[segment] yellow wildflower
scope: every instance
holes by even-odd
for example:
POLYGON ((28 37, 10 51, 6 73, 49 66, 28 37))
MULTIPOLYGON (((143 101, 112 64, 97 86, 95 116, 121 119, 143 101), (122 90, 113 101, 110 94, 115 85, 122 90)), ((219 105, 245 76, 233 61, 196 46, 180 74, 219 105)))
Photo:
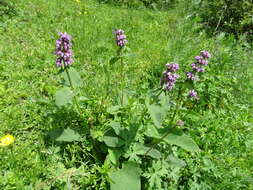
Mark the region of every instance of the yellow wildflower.
POLYGON ((74 0, 78 3, 80 3, 80 0, 74 0))
POLYGON ((2 147, 7 146, 13 143, 15 139, 12 135, 6 135, 0 139, 0 147, 2 147))

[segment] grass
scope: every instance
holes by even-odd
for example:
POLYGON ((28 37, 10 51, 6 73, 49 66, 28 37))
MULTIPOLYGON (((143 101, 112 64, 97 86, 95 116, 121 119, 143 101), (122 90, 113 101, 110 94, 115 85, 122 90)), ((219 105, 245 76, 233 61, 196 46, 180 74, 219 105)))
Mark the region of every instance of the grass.
POLYGON ((240 42, 234 40, 233 36, 226 36, 222 34, 210 38, 201 30, 201 26, 181 9, 175 9, 167 11, 153 11, 149 9, 128 9, 99 4, 95 1, 89 0, 84 1, 79 4, 70 0, 63 1, 55 0, 50 1, 42 0, 36 0, 29 2, 22 0, 12 0, 16 13, 11 17, 3 17, 0 29, 2 40, 0 50, 0 97, 0 119, 1 123, 0 136, 10 133, 16 137, 15 144, 10 148, 0 149, 0 189, 85 189, 109 189, 109 174, 110 168, 97 159, 92 149, 92 141, 88 140, 81 142, 59 144, 50 140, 47 135, 49 131, 58 127, 78 126, 78 118, 75 113, 64 110, 58 112, 56 107, 51 104, 54 100, 54 95, 59 85, 58 71, 55 67, 54 44, 58 32, 64 31, 72 35, 75 60, 73 65, 80 73, 84 83, 81 94, 95 100, 85 105, 85 120, 82 124, 83 128, 90 126, 98 133, 107 121, 106 109, 119 101, 117 87, 120 77, 119 73, 120 65, 109 65, 110 60, 115 54, 114 36, 112 34, 113 28, 121 28, 125 30, 128 39, 127 50, 132 56, 126 58, 124 67, 126 74, 124 82, 125 90, 131 93, 137 99, 159 85, 159 79, 165 63, 174 61, 180 64, 181 69, 188 68, 194 57, 203 49, 208 49, 213 55, 209 69, 205 76, 206 83, 199 86, 199 90, 203 95, 200 105, 184 119, 187 123, 184 129, 196 142, 202 150, 200 154, 191 154, 173 145, 172 151, 188 164, 175 176, 171 173, 161 184, 161 189, 253 189, 253 159, 252 80, 253 73, 251 60, 252 54, 251 49, 243 47, 244 41, 240 42))

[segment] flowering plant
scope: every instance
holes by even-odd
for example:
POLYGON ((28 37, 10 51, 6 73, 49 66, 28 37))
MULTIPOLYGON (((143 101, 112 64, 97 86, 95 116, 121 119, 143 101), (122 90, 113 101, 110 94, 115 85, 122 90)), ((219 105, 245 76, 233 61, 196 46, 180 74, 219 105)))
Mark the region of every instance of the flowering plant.
POLYGON ((73 57, 72 44, 71 39, 72 41, 72 38, 69 34, 65 33, 58 33, 59 37, 56 41, 55 55, 57 56, 56 61, 56 66, 61 69, 60 70, 60 74, 62 75, 63 81, 63 85, 64 87, 57 91, 56 94, 56 105, 60 107, 68 104, 73 102, 77 110, 80 115, 82 114, 82 111, 80 107, 76 95, 77 97, 77 92, 76 88, 77 88, 83 85, 82 84, 81 78, 77 71, 72 67, 71 66, 74 60, 73 57))

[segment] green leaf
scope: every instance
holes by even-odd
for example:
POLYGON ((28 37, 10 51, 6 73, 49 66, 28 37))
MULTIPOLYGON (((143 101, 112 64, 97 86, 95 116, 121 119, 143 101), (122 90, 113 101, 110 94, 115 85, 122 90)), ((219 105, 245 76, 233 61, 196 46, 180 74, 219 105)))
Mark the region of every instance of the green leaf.
POLYGON ((153 148, 147 155, 148 155, 153 158, 158 159, 160 159, 162 157, 160 151, 158 151, 158 150, 153 148))
POLYGON ((122 147, 120 146, 124 145, 124 141, 117 137, 113 136, 105 136, 104 135, 103 140, 107 146, 112 147, 122 147))
POLYGON ((165 117, 165 113, 162 111, 160 106, 155 105, 151 105, 148 107, 148 111, 151 117, 151 118, 156 126, 159 127, 161 127, 163 121, 165 117))
POLYGON ((187 164, 182 160, 181 160, 178 158, 172 155, 169 155, 167 158, 167 160, 171 167, 172 166, 174 168, 179 169, 185 166, 187 164))
POLYGON ((116 114, 120 112, 121 110, 120 111, 121 107, 122 106, 116 105, 118 106, 112 106, 107 109, 107 112, 111 114, 116 114))
POLYGON ((121 57, 118 56, 111 58, 109 62, 111 64, 113 64, 117 62, 120 58, 121 57))
POLYGON ((169 95, 168 97, 165 93, 161 93, 158 98, 159 98, 161 106, 164 110, 168 111, 169 109, 169 95))
POLYGON ((66 129, 57 129, 51 132, 50 133, 49 135, 53 140, 58 141, 68 142, 79 141, 81 140, 81 136, 75 131, 72 129, 68 128, 66 129))
POLYGON ((129 104, 129 98, 127 93, 125 91, 123 94, 123 105, 125 106, 129 104))
POLYGON ((157 138, 157 139, 161 137, 161 136, 158 131, 154 125, 148 125, 147 128, 146 132, 145 130, 145 135, 149 137, 157 138))
POLYGON ((110 176, 112 180, 112 181, 110 184, 110 189, 113 190, 141 190, 140 175, 140 169, 136 164, 129 162, 123 166, 123 168, 117 171, 113 172, 110 176))
MULTIPOLYGON (((77 87, 82 86, 83 82, 82 84, 82 80, 78 72, 72 67, 70 67, 69 69, 68 67, 69 76, 71 80, 73 87, 77 87)), ((64 85, 70 86, 70 84, 68 76, 66 72, 66 71, 62 73, 63 75, 64 81, 64 85)))
POLYGON ((121 128, 120 122, 112 121, 112 123, 111 121, 109 125, 113 128, 114 132, 118 135, 120 135, 121 130, 120 126, 121 128))
POLYGON ((149 125, 146 132, 145 131, 145 135, 158 139, 162 138, 162 137, 168 133, 170 133, 162 140, 169 144, 176 145, 188 151, 193 152, 199 152, 200 150, 198 146, 193 139, 183 133, 182 130, 178 129, 164 128, 157 129, 155 126, 151 125, 149 125))
POLYGON ((158 98, 159 98, 159 104, 148 104, 151 102, 147 101, 146 105, 147 104, 148 111, 150 115, 152 120, 157 127, 161 127, 164 120, 166 116, 169 109, 169 101, 168 96, 162 93, 158 98))
POLYGON ((109 152, 108 156, 111 162, 116 165, 121 155, 122 155, 122 151, 115 149, 108 149, 108 154, 109 152))
POLYGON ((68 104, 69 103, 71 103, 73 97, 73 93, 72 92, 69 88, 65 87, 61 89, 56 92, 55 98, 55 102, 57 106, 64 106, 68 104))
MULTIPOLYGON (((150 148, 151 147, 144 146, 144 145, 140 143, 136 143, 133 148, 133 152, 138 155, 144 155, 150 148)), ((159 159, 161 158, 161 154, 158 150, 154 149, 151 149, 147 155, 151 156, 152 158, 159 159)))
POLYGON ((199 152, 200 150, 198 146, 193 139, 183 133, 181 130, 177 129, 171 129, 171 131, 164 139, 164 140, 166 143, 176 145, 188 151, 193 152, 199 152))
POLYGON ((80 96, 82 97, 78 97, 78 101, 83 102, 89 101, 90 99, 84 96, 80 96))

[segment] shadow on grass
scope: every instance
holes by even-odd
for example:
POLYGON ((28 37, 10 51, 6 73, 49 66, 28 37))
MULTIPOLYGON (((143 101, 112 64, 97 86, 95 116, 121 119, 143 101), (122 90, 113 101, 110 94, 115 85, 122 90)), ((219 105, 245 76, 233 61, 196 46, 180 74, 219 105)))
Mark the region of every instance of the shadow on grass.
POLYGON ((4 0, 0 0, 0 21, 4 21, 5 19, 9 19, 17 15, 17 10, 16 12, 15 6, 12 2, 4 0))

